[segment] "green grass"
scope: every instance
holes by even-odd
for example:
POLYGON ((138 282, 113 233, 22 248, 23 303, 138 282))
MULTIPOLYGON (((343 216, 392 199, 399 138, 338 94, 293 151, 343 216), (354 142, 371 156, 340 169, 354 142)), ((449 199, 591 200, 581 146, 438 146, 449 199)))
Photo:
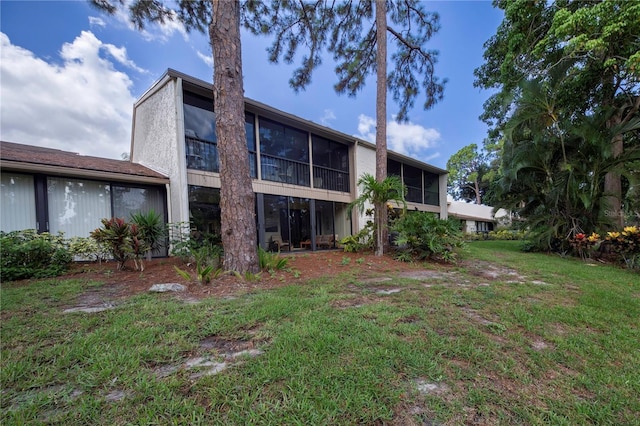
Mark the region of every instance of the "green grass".
POLYGON ((118 302, 117 309, 94 313, 63 313, 84 291, 101 291, 100 282, 40 280, 23 287, 1 285, 1 425, 18 424, 421 424, 427 422, 442 424, 640 424, 640 276, 618 268, 548 255, 520 253, 516 241, 480 241, 469 244, 464 263, 454 268, 424 265, 440 274, 440 278, 398 279, 373 284, 349 274, 296 286, 245 295, 233 300, 208 299, 197 305, 186 304, 167 295, 142 295, 118 302), (240 356, 229 368, 216 375, 199 375, 183 366, 185 361, 200 356, 223 361, 223 344, 262 349, 256 357, 240 356), (432 384, 435 392, 420 391, 417 383, 432 384), (385 295, 375 292, 384 287, 403 291, 385 295), (497 273, 491 280, 482 274, 491 269, 497 273), (212 339, 219 344, 213 348, 202 344, 212 339), (175 366, 167 374, 158 374, 164 368, 175 366))

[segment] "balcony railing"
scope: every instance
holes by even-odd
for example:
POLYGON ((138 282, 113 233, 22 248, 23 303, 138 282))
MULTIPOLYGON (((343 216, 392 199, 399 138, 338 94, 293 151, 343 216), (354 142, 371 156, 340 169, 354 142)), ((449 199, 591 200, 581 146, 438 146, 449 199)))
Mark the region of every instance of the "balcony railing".
POLYGON ((219 172, 218 153, 216 143, 189 136, 185 136, 187 168, 212 172, 219 172))
POLYGON ((314 184, 314 188, 324 189, 345 192, 350 192, 349 183, 349 173, 320 166, 313 166, 314 184))
MULTIPOLYGON (((217 148, 217 143, 188 136, 185 137, 187 168, 219 173, 219 164, 217 148)), ((256 167, 256 152, 249 152, 250 172, 253 178, 257 178, 256 167)))
POLYGON ((310 186, 309 165, 305 163, 296 161, 289 160, 278 157, 265 154, 261 154, 261 171, 263 180, 288 183, 303 186, 310 186))

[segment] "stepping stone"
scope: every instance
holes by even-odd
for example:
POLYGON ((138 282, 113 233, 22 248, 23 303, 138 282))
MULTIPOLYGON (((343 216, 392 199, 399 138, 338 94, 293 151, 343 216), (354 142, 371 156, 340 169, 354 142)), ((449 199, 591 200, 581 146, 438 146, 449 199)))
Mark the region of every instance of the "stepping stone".
POLYGON ((376 294, 383 295, 390 295, 396 293, 398 293, 402 291, 402 289, 396 288, 397 289, 381 290, 376 291, 376 294))
POLYGON ((101 306, 79 306, 71 308, 65 309, 62 313, 73 313, 78 312, 91 313, 95 313, 114 309, 115 305, 110 303, 106 303, 101 306))
POLYGON ((162 284, 155 284, 147 291, 152 292, 157 292, 161 293, 164 292, 182 292, 186 290, 186 287, 180 284, 176 283, 166 283, 162 284))

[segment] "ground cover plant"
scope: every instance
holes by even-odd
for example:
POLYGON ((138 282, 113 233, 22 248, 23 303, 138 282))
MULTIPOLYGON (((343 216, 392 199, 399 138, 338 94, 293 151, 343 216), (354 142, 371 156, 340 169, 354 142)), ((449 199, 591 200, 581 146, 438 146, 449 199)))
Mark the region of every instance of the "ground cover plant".
POLYGON ((299 270, 302 278, 286 278, 282 284, 261 291, 259 282, 230 293, 191 300, 171 295, 141 292, 113 300, 113 309, 82 313, 73 308, 94 295, 113 295, 113 284, 104 282, 120 274, 151 275, 154 263, 143 272, 113 272, 102 281, 76 274, 69 279, 47 279, 1 284, 1 424, 396 424, 637 424, 640 417, 640 281, 637 274, 614 266, 538 253, 521 253, 517 241, 471 241, 457 265, 395 263, 389 258, 381 258, 386 264, 374 265, 376 257, 349 253, 292 255, 288 267, 299 270), (325 276, 306 273, 301 264, 315 265, 325 276))

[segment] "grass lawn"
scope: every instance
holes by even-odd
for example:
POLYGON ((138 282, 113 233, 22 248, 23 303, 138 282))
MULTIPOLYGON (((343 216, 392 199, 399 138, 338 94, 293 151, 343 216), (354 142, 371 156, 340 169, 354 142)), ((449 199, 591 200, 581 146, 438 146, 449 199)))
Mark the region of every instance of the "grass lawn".
POLYGON ((113 309, 94 313, 64 313, 84 292, 100 290, 102 283, 79 280, 40 280, 22 287, 1 284, 1 424, 258 424, 262 425, 443 424, 599 424, 640 424, 640 275, 617 268, 549 255, 520 253, 516 242, 480 241, 471 243, 459 267, 426 264, 412 276, 383 275, 365 279, 348 272, 300 285, 249 294, 233 299, 210 298, 192 305, 167 295, 145 294, 130 298, 113 309))

